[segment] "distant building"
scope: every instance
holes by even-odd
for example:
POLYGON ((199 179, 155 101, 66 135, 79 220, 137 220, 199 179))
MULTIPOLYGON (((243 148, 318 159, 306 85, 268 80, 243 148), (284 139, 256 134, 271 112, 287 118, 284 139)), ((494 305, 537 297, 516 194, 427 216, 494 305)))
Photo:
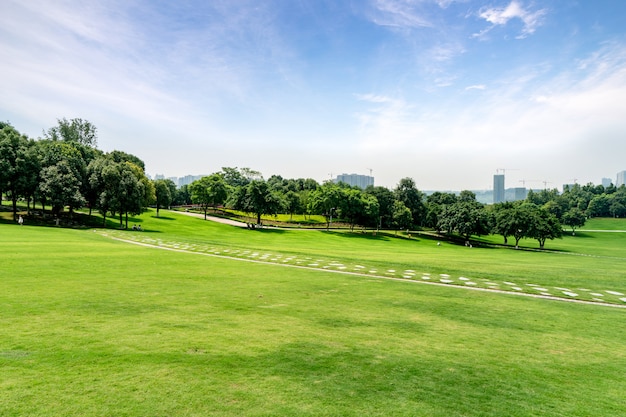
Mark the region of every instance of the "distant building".
POLYGON ((364 189, 371 185, 374 186, 374 177, 365 175, 351 174, 342 174, 338 175, 334 181, 336 183, 342 182, 351 186, 355 186, 364 189))
POLYGON ((613 183, 612 179, 608 178, 602 178, 602 180, 601 182, 603 187, 608 187, 613 183))
POLYGON ((626 184, 626 171, 622 171, 618 173, 617 174, 615 185, 617 187, 619 187, 626 184))
MULTIPOLYGON (((187 175, 183 177, 168 177, 167 179, 172 181, 176 186, 180 188, 184 185, 188 185, 195 181, 200 179, 206 175, 187 175)), ((157 177, 164 177, 161 175, 157 175, 157 177)))
POLYGON ((160 180, 165 179, 165 176, 162 174, 156 174, 155 176, 155 180, 160 180))
POLYGON ((516 201, 525 200, 527 197, 527 189, 524 187, 518 187, 514 188, 514 200, 516 201))
POLYGON ((496 174, 493 178, 493 203, 500 203, 505 201, 505 178, 504 174, 496 174))

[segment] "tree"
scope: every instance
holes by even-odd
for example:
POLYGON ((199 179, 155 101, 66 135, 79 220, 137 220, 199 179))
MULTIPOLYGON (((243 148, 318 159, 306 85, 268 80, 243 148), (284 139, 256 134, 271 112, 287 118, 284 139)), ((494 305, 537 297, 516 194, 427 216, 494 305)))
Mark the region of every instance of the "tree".
POLYGON ((512 213, 515 208, 515 204, 511 202, 501 202, 493 205, 491 210, 492 218, 492 233, 503 236, 505 246, 508 242, 508 237, 514 235, 514 230, 513 217, 512 213))
POLYGON ((276 192, 271 190, 265 180, 252 180, 244 189, 244 198, 240 200, 243 204, 235 208, 247 212, 256 214, 256 223, 261 225, 261 216, 266 215, 275 215, 279 213, 283 205, 282 201, 276 192))
POLYGON ((375 225, 379 211, 379 207, 377 199, 373 196, 365 193, 359 189, 355 188, 341 188, 341 197, 339 201, 339 210, 342 218, 348 221, 352 231, 357 223, 365 225, 375 225))
POLYGON ((128 228, 128 215, 139 215, 145 206, 146 196, 145 183, 139 174, 143 171, 137 166, 130 162, 122 162, 116 164, 119 175, 119 182, 114 189, 113 203, 111 209, 119 215, 120 227, 124 226, 123 219, 125 215, 125 228, 128 228))
POLYGON ((86 202, 80 191, 81 183, 76 172, 72 168, 67 160, 62 160, 54 165, 46 167, 42 171, 42 181, 40 188, 52 205, 53 213, 58 216, 65 206, 69 206, 70 216, 75 208, 79 208, 86 202))
POLYGON ((202 208, 204 212, 204 218, 207 219, 207 212, 209 207, 215 207, 219 204, 223 204, 226 200, 227 196, 227 186, 222 175, 218 173, 216 173, 209 176, 202 177, 202 178, 193 182, 190 186, 191 197, 194 204, 199 204, 202 208))
POLYGON ((44 134, 45 138, 55 141, 61 141, 72 142, 87 146, 94 148, 97 147, 97 129, 94 125, 87 121, 79 118, 68 120, 64 118, 62 119, 57 119, 58 125, 49 129, 44 134))
POLYGON ((379 186, 368 186, 365 190, 366 193, 375 197, 379 206, 379 219, 378 226, 385 228, 389 228, 393 226, 393 221, 395 197, 392 191, 385 187, 379 186))
POLYGON ((259 180, 263 178, 260 172, 253 170, 249 168, 240 168, 222 167, 222 171, 220 173, 223 177, 227 185, 234 188, 243 186, 247 186, 252 180, 259 180))
POLYGON ((329 228, 333 217, 336 213, 337 207, 339 206, 342 196, 340 187, 336 184, 330 181, 325 183, 312 193, 310 202, 311 210, 314 213, 324 215, 327 221, 327 231, 329 228))
POLYGON ((409 210, 411 210, 414 225, 419 226, 423 225, 426 213, 424 202, 423 204, 424 197, 423 193, 416 188, 414 180, 410 178, 402 178, 400 181, 394 192, 397 200, 402 201, 409 210))
POLYGON ((393 202, 392 217, 392 223, 393 227, 397 230, 407 229, 411 226, 413 218, 410 210, 405 206, 403 202, 397 200, 393 202))
POLYGON ((134 155, 118 150, 114 150, 108 154, 111 159, 115 162, 119 163, 128 162, 132 163, 140 168, 145 173, 145 164, 143 160, 134 155))
POLYGON ((545 241, 548 239, 560 238, 562 235, 562 227, 556 216, 555 216, 544 209, 539 208, 533 212, 530 230, 529 237, 535 238, 539 243, 540 249, 544 249, 545 241))
POLYGON ((582 210, 576 207, 575 207, 564 213, 561 220, 562 224, 570 227, 572 231, 572 235, 576 234, 575 233, 575 229, 584 226, 586 221, 586 217, 582 210))
POLYGON ((434 192, 426 198, 426 207, 427 205, 425 224, 429 227, 436 229, 437 233, 441 232, 439 218, 443 210, 444 206, 456 203, 458 198, 455 194, 451 193, 434 192))
POLYGON ((165 179, 154 180, 155 195, 156 199, 156 214, 159 218, 159 211, 161 207, 168 207, 171 203, 172 199, 172 195, 169 187, 165 179))
POLYGON ((535 204, 529 203, 524 203, 514 208, 511 212, 511 220, 510 229, 515 241, 515 248, 519 248, 519 241, 525 237, 531 237, 531 231, 534 214, 539 208, 535 204))
POLYGON ((293 219, 293 214, 300 212, 302 207, 301 202, 300 195, 294 191, 290 190, 285 193, 284 198, 286 203, 285 207, 287 211, 290 215, 290 218, 293 219))
POLYGON ((36 153, 32 151, 32 147, 27 137, 22 135, 9 124, 3 124, 0 130, 0 191, 8 192, 12 202, 12 207, 14 219, 17 219, 17 200, 21 197, 28 197, 34 188, 33 182, 37 181, 39 164, 36 153))
POLYGON ((112 206, 117 188, 120 179, 118 165, 110 157, 102 156, 92 161, 88 167, 90 188, 96 197, 90 205, 90 215, 92 208, 97 208, 103 217, 103 227, 106 226, 106 218, 108 213, 112 206))

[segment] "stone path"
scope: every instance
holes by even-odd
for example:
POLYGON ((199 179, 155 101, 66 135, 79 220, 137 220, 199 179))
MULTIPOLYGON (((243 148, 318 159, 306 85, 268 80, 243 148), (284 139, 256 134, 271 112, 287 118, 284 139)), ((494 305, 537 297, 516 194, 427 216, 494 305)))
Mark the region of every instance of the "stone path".
POLYGON ((358 264, 345 264, 337 261, 314 257, 278 254, 260 251, 235 249, 205 244, 195 244, 154 238, 142 233, 133 234, 112 230, 96 230, 95 232, 108 237, 130 243, 162 249, 225 258, 235 260, 317 270, 377 278, 407 281, 424 284, 444 286, 525 296, 622 308, 626 308, 626 294, 612 289, 572 288, 544 286, 536 283, 500 281, 484 278, 471 278, 463 276, 454 277, 448 274, 435 274, 408 269, 403 270, 374 268, 358 264))

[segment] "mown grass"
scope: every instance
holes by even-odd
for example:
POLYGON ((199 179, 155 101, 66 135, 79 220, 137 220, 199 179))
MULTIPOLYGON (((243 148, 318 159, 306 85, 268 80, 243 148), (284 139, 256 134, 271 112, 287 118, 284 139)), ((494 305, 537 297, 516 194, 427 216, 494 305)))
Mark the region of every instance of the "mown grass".
MULTIPOLYGON (((402 278, 410 278, 406 271, 415 279, 422 280, 423 274, 431 274, 431 280, 441 281, 440 274, 450 275, 455 284, 468 286, 458 278, 468 278, 478 287, 502 289, 520 292, 540 293, 527 284, 535 284, 540 288, 551 287, 549 293, 554 296, 621 303, 626 291, 623 273, 626 267, 626 256, 622 249, 626 243, 626 233, 602 233, 582 232, 546 243, 548 250, 539 252, 535 241, 525 239, 522 243, 525 250, 479 245, 470 248, 423 234, 409 239, 393 233, 376 235, 342 231, 281 230, 272 228, 252 231, 201 220, 176 213, 171 213, 158 219, 152 214, 146 214, 140 219, 146 231, 141 233, 129 231, 107 232, 118 237, 166 247, 252 259, 262 258, 266 261, 276 258, 278 263, 285 263, 285 258, 293 258, 292 264, 334 269, 332 263, 339 264, 347 270, 355 272, 375 271, 374 275, 402 278), (596 297, 599 291, 611 291, 622 295, 605 294, 596 297), (280 259, 273 256, 262 256, 267 254, 280 255, 280 259), (564 295, 563 290, 576 296, 564 295)), ((483 239, 485 243, 502 243, 502 237, 493 236, 483 239)))
MULTIPOLYGON (((255 416, 283 415, 316 416, 500 416, 505 415, 612 416, 621 414, 626 360, 626 310, 386 280, 372 276, 338 274, 320 269, 286 268, 271 263, 263 264, 201 255, 200 244, 218 248, 221 255, 247 250, 297 256, 303 259, 325 257, 347 265, 352 262, 380 264, 379 273, 392 269, 386 265, 431 267, 443 271, 471 266, 480 272, 498 269, 541 282, 540 270, 559 282, 570 280, 553 272, 568 262, 559 259, 585 260, 598 267, 595 257, 458 246, 427 240, 319 232, 238 229, 164 211, 160 219, 149 213, 132 221, 144 225, 145 232, 114 232, 116 236, 177 242, 186 252, 166 251, 112 240, 99 231, 46 228, 0 224, 2 263, 0 333, 0 416, 108 415, 255 416)), ((610 276, 624 265, 618 260, 602 259, 610 276)), ((577 279, 591 286, 590 282, 570 265, 577 279)), ((624 285, 615 277, 606 280, 615 288, 624 285)), ((572 247, 586 247, 572 236, 572 247)))

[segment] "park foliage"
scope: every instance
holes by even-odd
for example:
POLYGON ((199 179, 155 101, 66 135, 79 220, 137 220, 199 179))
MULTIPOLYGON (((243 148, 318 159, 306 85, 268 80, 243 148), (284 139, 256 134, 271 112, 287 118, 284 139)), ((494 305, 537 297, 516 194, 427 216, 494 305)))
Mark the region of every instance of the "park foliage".
POLYGON ((89 122, 81 119, 63 119, 44 132, 44 137, 37 140, 29 139, 7 123, 0 123, 0 195, 5 195, 12 202, 14 219, 17 220, 17 200, 26 202, 27 214, 41 213, 44 218, 49 205, 52 221, 72 223, 75 210, 83 207, 100 212, 105 227, 107 216, 118 217, 120 227, 128 228, 128 216, 138 215, 148 207, 155 207, 158 217, 161 208, 180 206, 201 210, 206 217, 208 212, 226 208, 250 214, 252 223, 261 224, 264 218, 281 214, 304 216, 305 224, 308 216, 324 216, 327 230, 334 224, 345 224, 352 230, 359 228, 391 230, 430 230, 460 237, 469 245, 472 238, 493 234, 501 235, 505 245, 512 236, 517 247, 521 238, 533 238, 543 249, 546 241, 561 237, 565 225, 574 233, 591 217, 626 217, 626 187, 574 184, 561 194, 555 189, 531 190, 525 200, 487 205, 478 202, 472 191, 463 191, 459 194, 438 192, 428 195, 419 190, 413 178, 402 178, 393 190, 379 186, 371 186, 364 190, 341 183, 329 181, 320 184, 312 179, 287 179, 275 174, 266 180, 260 172, 247 168, 224 167, 219 171, 179 188, 169 179, 149 180, 145 173, 145 164, 139 157, 117 150, 105 153, 97 149, 97 128, 89 122), (36 203, 41 203, 41 212, 35 211, 36 203))

